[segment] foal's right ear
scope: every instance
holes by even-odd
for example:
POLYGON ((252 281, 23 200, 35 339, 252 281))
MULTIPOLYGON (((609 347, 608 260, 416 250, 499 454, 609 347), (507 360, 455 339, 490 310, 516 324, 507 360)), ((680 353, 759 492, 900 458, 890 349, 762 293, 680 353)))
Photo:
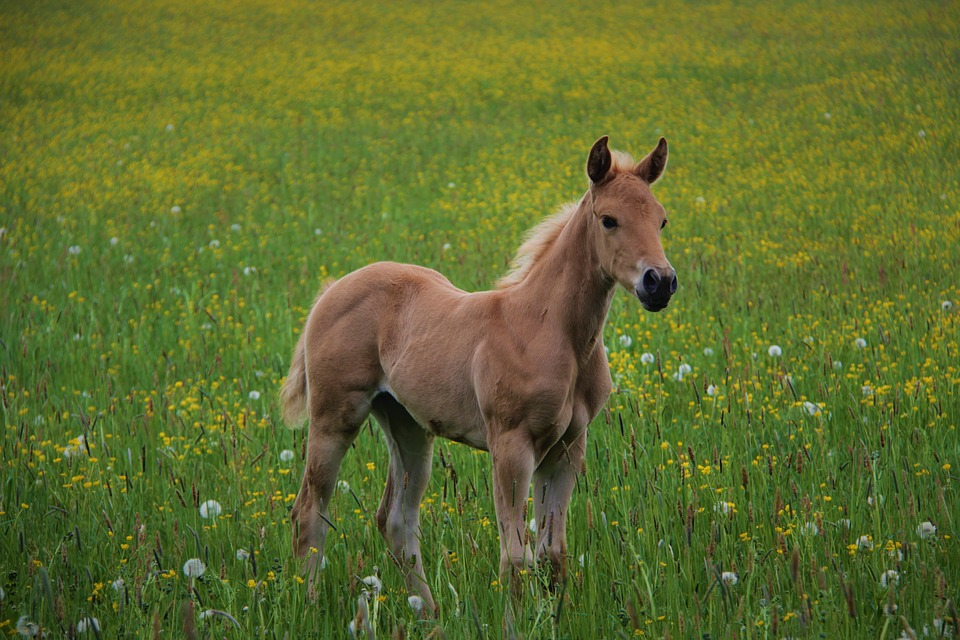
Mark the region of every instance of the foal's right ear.
POLYGON ((597 184, 603 181, 606 177, 612 165, 612 160, 610 151, 608 147, 608 136, 601 136, 594 144, 590 151, 587 166, 587 172, 592 184, 597 184))

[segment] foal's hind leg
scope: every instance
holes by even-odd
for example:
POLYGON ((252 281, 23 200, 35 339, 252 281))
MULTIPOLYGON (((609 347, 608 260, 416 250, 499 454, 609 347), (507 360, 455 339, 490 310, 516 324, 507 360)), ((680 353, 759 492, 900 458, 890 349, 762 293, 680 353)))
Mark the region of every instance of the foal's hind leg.
POLYGON ((324 544, 328 528, 328 509, 331 497, 336 486, 337 476, 343 457, 356 437, 362 424, 369 412, 369 394, 353 391, 336 398, 311 397, 310 418, 306 460, 301 488, 294 503, 291 514, 294 553, 300 557, 307 557, 306 573, 311 582, 317 581, 323 557, 324 544))
POLYGON ((421 597, 425 605, 423 613, 435 613, 436 607, 424 574, 420 546, 419 510, 421 501, 429 480, 432 462, 433 436, 422 428, 405 409, 391 396, 382 394, 373 401, 373 412, 386 437, 390 452, 389 471, 385 490, 376 516, 378 527, 403 573, 408 591, 421 597))

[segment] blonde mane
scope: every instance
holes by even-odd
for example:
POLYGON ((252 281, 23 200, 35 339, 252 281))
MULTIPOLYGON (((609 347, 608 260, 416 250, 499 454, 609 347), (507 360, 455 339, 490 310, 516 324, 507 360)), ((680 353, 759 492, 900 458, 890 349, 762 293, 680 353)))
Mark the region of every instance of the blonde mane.
POLYGON ((517 251, 510 270, 496 282, 496 288, 504 288, 517 284, 523 280, 537 261, 554 242, 578 207, 580 202, 573 202, 563 205, 559 211, 541 221, 527 232, 524 241, 517 251))
MULTIPOLYGON (((579 202, 571 202, 562 206, 559 211, 541 221, 528 231, 511 264, 511 269, 497 281, 496 288, 500 289, 515 285, 524 279, 537 261, 554 242, 580 204, 579 202)), ((623 152, 611 150, 611 173, 631 173, 635 171, 637 164, 631 155, 623 152)))

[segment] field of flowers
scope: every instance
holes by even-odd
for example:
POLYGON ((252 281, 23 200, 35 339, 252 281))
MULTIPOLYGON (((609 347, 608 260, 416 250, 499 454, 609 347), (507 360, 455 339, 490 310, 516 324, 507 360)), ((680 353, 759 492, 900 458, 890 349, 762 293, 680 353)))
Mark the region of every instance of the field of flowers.
POLYGON ((137 638, 345 638, 363 597, 372 632, 381 637, 957 638, 960 553, 960 4, 940 1, 672 2, 464 3, 161 0, 148 3, 39 1, 0 3, 0 635, 137 638), (602 133, 616 147, 642 156, 664 135, 671 144, 670 165, 655 190, 671 217, 663 241, 682 285, 668 311, 651 315, 620 291, 605 334, 615 391, 590 433, 586 475, 579 479, 569 519, 570 579, 555 593, 534 573, 519 603, 498 582, 499 553, 487 454, 440 442, 422 515, 426 570, 441 611, 435 619, 420 621, 372 520, 384 482, 388 456, 375 425, 366 428, 344 463, 322 582, 312 600, 291 552, 289 511, 300 481, 304 432, 281 424, 277 396, 297 334, 320 283, 378 259, 409 261, 439 269, 464 289, 486 289, 505 271, 525 229, 586 189, 585 153, 602 133))

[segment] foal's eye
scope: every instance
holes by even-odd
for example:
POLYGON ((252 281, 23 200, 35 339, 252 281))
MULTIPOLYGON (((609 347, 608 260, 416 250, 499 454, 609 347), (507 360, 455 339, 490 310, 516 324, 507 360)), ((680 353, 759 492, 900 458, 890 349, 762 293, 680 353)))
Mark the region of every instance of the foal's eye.
POLYGON ((618 222, 613 218, 609 216, 601 216, 601 223, 605 229, 611 230, 617 228, 618 222))
POLYGON ((668 220, 664 219, 661 225, 661 229, 665 228, 667 225, 667 221, 668 220))

